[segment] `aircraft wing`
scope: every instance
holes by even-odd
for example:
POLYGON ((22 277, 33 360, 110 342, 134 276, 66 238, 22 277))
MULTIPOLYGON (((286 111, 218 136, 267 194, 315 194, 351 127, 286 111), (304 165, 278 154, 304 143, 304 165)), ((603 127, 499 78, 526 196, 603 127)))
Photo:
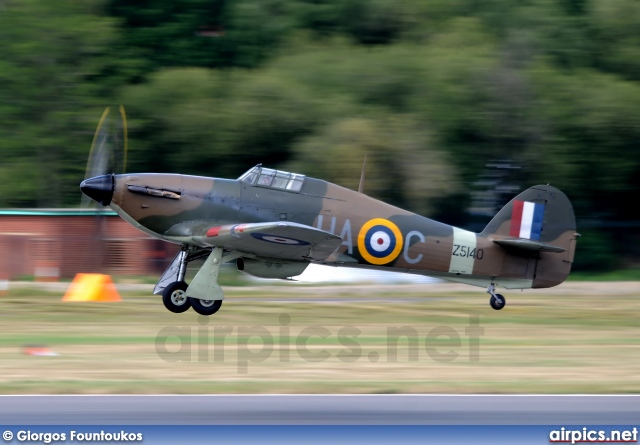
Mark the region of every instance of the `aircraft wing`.
POLYGON ((205 246, 220 247, 230 251, 237 251, 262 257, 275 258, 291 260, 323 261, 333 253, 342 243, 342 238, 328 232, 305 225, 291 222, 278 221, 265 223, 253 223, 205 227, 201 226, 192 233, 193 240, 205 246))

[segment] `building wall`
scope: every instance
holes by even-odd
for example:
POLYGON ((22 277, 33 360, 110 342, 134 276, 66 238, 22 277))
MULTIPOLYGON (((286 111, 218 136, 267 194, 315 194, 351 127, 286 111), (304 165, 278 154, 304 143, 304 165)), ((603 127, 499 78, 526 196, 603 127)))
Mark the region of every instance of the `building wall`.
POLYGON ((162 273, 180 247, 154 239, 133 227, 117 216, 78 215, 58 213, 30 215, 4 214, 0 213, 0 278, 13 279, 29 276, 36 276, 42 279, 61 277, 70 279, 78 272, 93 273, 105 273, 115 275, 152 275, 162 273))

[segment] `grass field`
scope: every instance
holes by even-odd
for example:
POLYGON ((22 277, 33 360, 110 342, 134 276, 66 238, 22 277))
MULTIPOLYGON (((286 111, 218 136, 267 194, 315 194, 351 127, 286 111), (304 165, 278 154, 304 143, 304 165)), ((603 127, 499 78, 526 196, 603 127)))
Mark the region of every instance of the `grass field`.
POLYGON ((184 314, 170 314, 147 286, 124 287, 122 303, 61 303, 65 285, 52 286, 48 291, 31 284, 11 288, 9 295, 0 297, 0 393, 449 393, 640 393, 640 282, 571 282, 550 290, 505 291, 508 303, 503 311, 492 310, 482 289, 458 285, 228 287, 222 310, 212 317, 200 317, 191 310, 184 314), (58 356, 25 356, 24 345, 44 344, 58 356))

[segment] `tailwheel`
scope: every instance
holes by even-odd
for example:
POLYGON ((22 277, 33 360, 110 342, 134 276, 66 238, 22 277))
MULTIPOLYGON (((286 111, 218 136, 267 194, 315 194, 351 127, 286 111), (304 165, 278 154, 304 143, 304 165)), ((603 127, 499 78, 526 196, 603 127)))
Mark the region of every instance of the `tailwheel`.
POLYGON ((193 306, 194 311, 201 315, 207 316, 215 314, 220 308, 223 300, 205 300, 194 298, 189 298, 192 308, 193 306))
POLYGON ((191 301, 186 295, 186 290, 188 286, 184 281, 177 281, 167 285, 163 292, 163 303, 168 310, 175 313, 182 313, 188 310, 191 306, 191 301))
POLYGON ((491 296, 490 300, 490 304, 493 309, 497 310, 501 310, 506 304, 506 299, 500 294, 496 294, 491 296))
POLYGON ((487 289, 487 293, 491 294, 490 303, 491 307, 496 310, 501 310, 506 304, 506 299, 500 294, 495 294, 495 284, 491 283, 487 289))

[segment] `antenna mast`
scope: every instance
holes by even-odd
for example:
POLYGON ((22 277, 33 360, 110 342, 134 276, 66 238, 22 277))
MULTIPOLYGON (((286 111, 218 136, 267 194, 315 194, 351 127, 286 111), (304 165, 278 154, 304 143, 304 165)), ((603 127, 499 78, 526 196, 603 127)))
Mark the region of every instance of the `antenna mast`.
POLYGON ((359 193, 363 193, 364 182, 365 176, 365 172, 367 155, 365 153, 365 155, 362 168, 360 181, 358 191, 359 193))

